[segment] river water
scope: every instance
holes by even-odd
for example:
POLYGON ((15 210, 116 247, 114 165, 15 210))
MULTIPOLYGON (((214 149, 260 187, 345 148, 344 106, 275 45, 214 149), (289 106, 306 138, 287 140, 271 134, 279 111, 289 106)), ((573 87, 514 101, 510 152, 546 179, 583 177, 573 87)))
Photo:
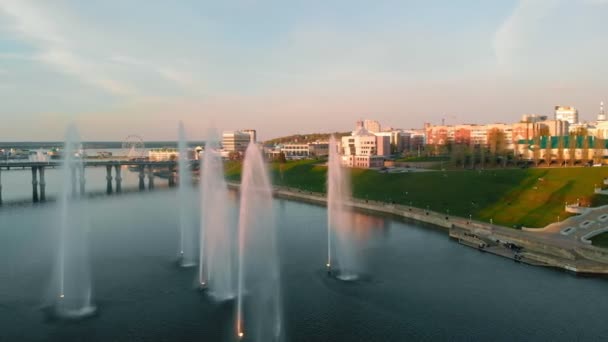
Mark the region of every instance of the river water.
MULTIPOLYGON (((325 275, 326 208, 275 199, 274 209, 279 230, 279 242, 285 329, 289 341, 386 341, 443 340, 512 341, 537 340, 550 341, 601 340, 608 336, 608 282, 604 279, 578 277, 564 272, 529 266, 479 252, 449 240, 446 232, 436 228, 358 213, 351 233, 357 236, 366 275, 363 280, 355 283, 343 283, 325 275)), ((91 199, 91 248, 93 281, 99 316, 80 322, 47 322, 39 308, 50 283, 53 255, 52 223, 58 210, 53 202, 36 207, 28 205, 0 209, 0 341, 232 341, 234 336, 234 303, 215 304, 195 289, 195 269, 175 268, 178 234, 176 191, 158 190, 154 192, 91 199)), ((238 203, 233 199, 235 214, 238 203)))

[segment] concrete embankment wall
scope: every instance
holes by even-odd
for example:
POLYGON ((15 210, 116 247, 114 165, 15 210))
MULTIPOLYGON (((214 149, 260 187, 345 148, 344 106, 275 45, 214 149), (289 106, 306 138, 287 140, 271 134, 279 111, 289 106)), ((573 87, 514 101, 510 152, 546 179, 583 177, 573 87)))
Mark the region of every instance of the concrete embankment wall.
MULTIPOLYGON (((561 246, 553 245, 546 240, 534 235, 530 232, 525 232, 478 221, 470 221, 466 219, 419 208, 366 200, 353 199, 348 203, 357 210, 389 215, 409 219, 447 229, 451 237, 459 240, 466 239, 464 233, 465 232, 479 236, 482 240, 491 241, 510 242, 524 248, 526 255, 529 259, 539 261, 545 265, 583 273, 608 273, 608 252, 592 246, 587 246, 570 250, 561 246), (583 264, 578 262, 582 258, 586 259, 583 264)), ((325 206, 326 198, 324 194, 289 188, 280 188, 276 187, 273 192, 274 197, 325 206)), ((232 183, 228 185, 233 189, 238 189, 240 185, 232 183)))

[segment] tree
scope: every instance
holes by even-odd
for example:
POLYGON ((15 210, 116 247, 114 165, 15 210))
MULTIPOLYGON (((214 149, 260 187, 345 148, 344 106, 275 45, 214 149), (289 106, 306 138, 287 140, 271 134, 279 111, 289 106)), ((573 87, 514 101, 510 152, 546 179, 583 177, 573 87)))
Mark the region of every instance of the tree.
POLYGON ((277 161, 282 164, 287 162, 286 158, 285 153, 281 151, 278 156, 277 161))
POLYGON ((468 157, 470 161, 471 166, 471 170, 475 168, 476 156, 476 151, 475 146, 472 142, 469 144, 468 153, 468 157))
POLYGON ((575 133, 570 133, 568 137, 569 138, 568 145, 568 155, 569 159, 568 161, 570 166, 574 166, 576 159, 576 157, 577 137, 575 133))
POLYGON ((520 157, 519 149, 520 149, 519 139, 515 138, 514 145, 514 152, 515 164, 517 165, 519 161, 520 157))
POLYGON ((583 141, 582 142, 581 152, 582 154, 581 158, 581 162, 585 164, 589 162, 589 147, 590 149, 589 142, 589 136, 586 134, 582 136, 583 141))
POLYGON ((499 159, 499 157, 503 155, 506 148, 506 139, 504 131, 497 128, 493 128, 488 135, 488 145, 490 157, 492 163, 494 166, 499 159))
POLYGON ((455 166, 462 165, 464 169, 465 163, 465 148, 466 147, 461 144, 454 144, 451 149, 450 157, 451 163, 455 166))
POLYGON ((601 138, 600 139, 599 136, 594 139, 594 154, 593 158, 594 164, 602 164, 603 158, 603 153, 605 144, 605 140, 601 138))
POLYGON ((587 136, 588 134, 588 129, 584 127, 578 127, 575 132, 575 135, 580 136, 587 136))
POLYGON ((533 143, 531 147, 532 149, 532 156, 535 166, 538 166, 539 163, 541 158, 541 145, 540 147, 541 142, 540 135, 536 134, 535 134, 533 139, 533 143))
POLYGON ((564 137, 562 136, 558 136, 557 149, 557 161, 560 166, 564 163, 564 137))
POLYGON ((545 146, 544 159, 546 164, 549 165, 551 164, 552 158, 552 137, 550 136, 545 136, 545 146))

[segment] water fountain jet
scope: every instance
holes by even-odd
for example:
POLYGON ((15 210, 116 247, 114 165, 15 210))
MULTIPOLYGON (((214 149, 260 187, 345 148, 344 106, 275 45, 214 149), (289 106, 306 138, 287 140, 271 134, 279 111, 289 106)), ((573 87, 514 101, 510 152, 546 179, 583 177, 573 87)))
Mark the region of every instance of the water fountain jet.
POLYGON ((348 204, 348 200, 351 198, 350 179, 348 172, 341 166, 341 157, 338 149, 339 147, 335 137, 331 136, 329 144, 329 152, 327 184, 327 201, 328 213, 327 236, 327 261, 326 265, 328 275, 335 275, 337 279, 345 281, 353 281, 358 279, 358 274, 360 271, 359 263, 357 259, 357 245, 350 231, 353 226, 352 210, 348 204))
POLYGON ((234 270, 234 261, 235 249, 234 242, 236 238, 236 233, 229 216, 229 207, 228 188, 224 176, 224 171, 218 144, 212 141, 208 141, 202 159, 200 178, 201 214, 200 230, 199 271, 198 279, 199 287, 209 290, 210 295, 218 300, 230 299, 235 297, 234 270))
POLYGON ((250 143, 246 151, 243 167, 240 194, 240 206, 238 240, 238 286, 236 330, 238 338, 242 338, 248 332, 248 340, 259 341, 283 341, 280 285, 276 236, 277 232, 272 209, 272 190, 262 155, 255 143, 250 143))
POLYGON ((86 318, 96 314, 97 309, 93 302, 93 296, 88 249, 88 242, 89 220, 85 198, 76 198, 74 190, 75 183, 72 178, 75 177, 75 172, 83 172, 82 159, 75 156, 81 141, 74 125, 70 125, 67 131, 64 151, 63 170, 63 185, 58 201, 59 208, 58 231, 58 242, 56 266, 49 304, 44 309, 47 315, 54 318, 73 320, 86 318))
POLYGON ((194 199, 194 193, 192 185, 192 177, 190 165, 185 129, 183 124, 180 120, 178 131, 178 150, 179 154, 178 161, 178 174, 179 178, 178 189, 179 222, 180 228, 178 262, 179 266, 184 267, 191 267, 196 266, 195 249, 196 249, 193 217, 195 211, 193 207, 194 199))

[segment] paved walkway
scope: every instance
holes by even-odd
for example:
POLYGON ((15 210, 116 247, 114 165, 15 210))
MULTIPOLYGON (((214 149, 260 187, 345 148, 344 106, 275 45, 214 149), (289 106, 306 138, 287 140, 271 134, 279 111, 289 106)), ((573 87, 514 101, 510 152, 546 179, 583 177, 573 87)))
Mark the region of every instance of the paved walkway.
POLYGON ((543 228, 535 229, 526 229, 526 230, 551 239, 569 241, 576 245, 578 244, 589 245, 582 242, 581 238, 590 233, 608 228, 608 206, 601 206, 603 207, 589 208, 582 214, 572 216, 563 221, 550 224, 543 228))

